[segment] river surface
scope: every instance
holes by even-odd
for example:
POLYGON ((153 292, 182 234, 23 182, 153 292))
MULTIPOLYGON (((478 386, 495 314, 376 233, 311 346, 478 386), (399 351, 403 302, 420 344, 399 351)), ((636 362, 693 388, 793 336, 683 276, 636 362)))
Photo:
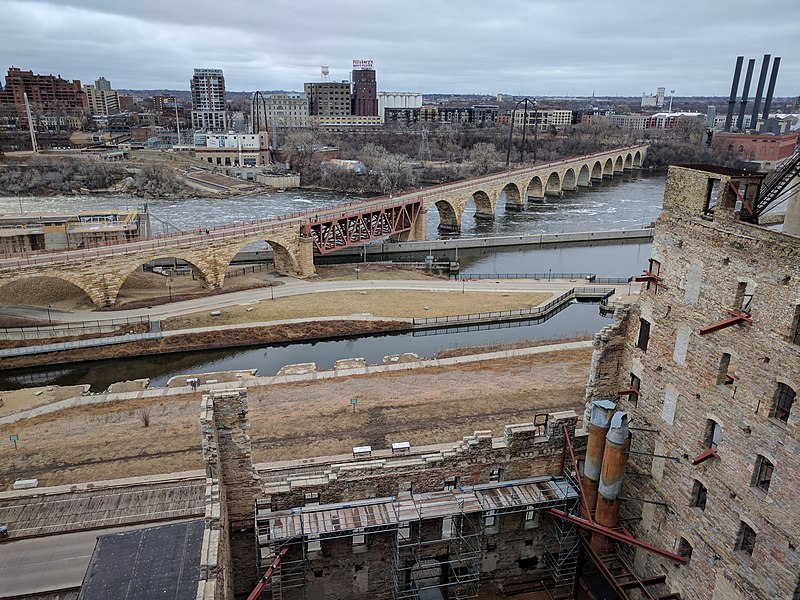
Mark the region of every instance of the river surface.
MULTIPOLYGON (((461 237, 611 230, 636 227, 651 222, 660 213, 665 179, 663 174, 635 173, 615 177, 574 192, 565 192, 562 198, 548 197, 542 200, 528 202, 524 210, 507 212, 503 195, 497 203, 497 213, 494 221, 475 221, 475 200, 469 201, 462 219, 461 237)), ((154 232, 159 233, 166 227, 163 222, 184 231, 289 214, 302 211, 312 211, 361 199, 357 196, 339 193, 307 190, 293 190, 284 192, 271 192, 248 197, 221 199, 196 198, 176 199, 152 199, 147 201, 154 232)), ((130 209, 143 206, 144 199, 123 195, 101 195, 88 196, 16 197, 0 197, 0 213, 59 213, 106 209, 130 209)), ((428 210, 426 226, 429 240, 441 237, 438 231, 439 217, 436 208, 428 210)))
MULTIPOLYGON (((183 374, 231 370, 257 369, 260 375, 273 375, 285 364, 315 362, 320 369, 329 369, 337 359, 363 357, 370 364, 380 363, 385 355, 411 352, 428 357, 443 349, 532 340, 591 336, 610 321, 600 316, 597 305, 575 303, 542 322, 486 327, 469 327, 430 334, 389 335, 241 349, 228 349, 94 362, 0 373, 0 389, 17 389, 21 387, 89 383, 95 392, 102 391, 111 383, 128 379, 151 378, 151 385, 164 385, 169 378, 183 374)), ((575 192, 566 192, 563 197, 528 203, 524 211, 505 211, 501 196, 494 221, 476 221, 474 200, 469 203, 463 217, 460 237, 594 231, 639 227, 654 220, 660 212, 665 179, 664 175, 633 174, 615 178, 575 192)), ((650 255, 650 243, 631 242, 537 248, 533 247, 460 251, 459 257, 464 273, 531 273, 590 272, 609 277, 624 277, 640 273, 650 255)), ((224 200, 209 199, 149 200, 150 213, 183 229, 245 221, 303 210, 312 210, 358 199, 340 194, 299 190, 224 200)), ((141 205, 142 199, 122 196, 0 198, 0 212, 19 212, 19 206, 30 212, 62 212, 106 208, 131 208, 141 205)), ((428 238, 439 237, 437 210, 428 212, 428 238)))

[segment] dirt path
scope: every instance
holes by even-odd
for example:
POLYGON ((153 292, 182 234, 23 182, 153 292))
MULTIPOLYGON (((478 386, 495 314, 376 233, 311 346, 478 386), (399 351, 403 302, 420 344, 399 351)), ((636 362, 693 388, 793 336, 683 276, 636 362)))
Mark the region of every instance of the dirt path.
MULTIPOLYGON (((583 392, 592 352, 587 349, 467 364, 449 368, 432 368, 295 384, 268 386, 250 392, 250 413, 254 460, 260 462, 349 452, 353 446, 368 444, 385 449, 393 441, 409 441, 414 445, 456 441, 478 429, 488 429, 501 436, 503 424, 532 421, 535 413, 571 409, 581 412, 583 392), (356 412, 351 411, 350 398, 358 398, 356 412)), ((10 433, 20 434, 19 449, 0 453, 0 485, 7 487, 16 479, 36 477, 43 486, 202 468, 199 428, 199 393, 146 402, 130 401, 65 411, 0 428, 0 439, 7 440, 10 433), (150 426, 144 427, 146 413, 150 426)))

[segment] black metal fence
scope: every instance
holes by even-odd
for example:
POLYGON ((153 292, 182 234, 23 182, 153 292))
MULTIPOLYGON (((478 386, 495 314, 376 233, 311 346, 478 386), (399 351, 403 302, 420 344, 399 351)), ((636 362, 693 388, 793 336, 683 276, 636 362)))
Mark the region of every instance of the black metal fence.
POLYGON ((581 272, 544 272, 540 273, 491 273, 487 274, 465 273, 459 274, 458 279, 463 280, 490 280, 495 279, 499 280, 520 279, 547 280, 561 280, 584 279, 588 282, 595 283, 607 283, 612 284, 629 283, 635 280, 633 276, 625 278, 619 277, 615 278, 605 277, 597 277, 595 273, 581 272))
POLYGON ((105 320, 84 321, 68 323, 56 323, 22 327, 6 327, 0 328, 0 338, 7 339, 41 339, 63 337, 70 337, 79 335, 105 332, 112 328, 117 328, 129 325, 148 324, 149 330, 150 319, 148 315, 140 317, 111 319, 105 320))
POLYGON ((608 297, 615 293, 615 288, 601 287, 574 287, 560 295, 544 305, 526 309, 487 312, 459 315, 422 318, 413 318, 413 327, 420 327, 457 324, 469 322, 514 319, 534 318, 542 316, 548 313, 558 306, 575 298, 581 297, 588 298, 597 298, 603 301, 607 301, 608 297))

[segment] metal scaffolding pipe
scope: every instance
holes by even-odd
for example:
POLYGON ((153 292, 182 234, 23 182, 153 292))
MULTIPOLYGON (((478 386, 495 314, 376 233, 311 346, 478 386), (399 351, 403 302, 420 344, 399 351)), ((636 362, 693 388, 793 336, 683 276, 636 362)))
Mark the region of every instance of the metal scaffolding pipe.
POLYGON ((744 123, 746 108, 748 101, 749 89, 755 64, 755 59, 749 59, 742 94, 737 125, 740 132, 745 131, 745 121, 744 123))
POLYGON ((774 59, 764 106, 764 111, 762 117, 765 122, 769 117, 769 113, 771 106, 779 68, 781 59, 781 57, 775 57, 774 59))
MULTIPOLYGON (((613 415, 607 435, 602 465, 595 516, 595 520, 598 525, 611 529, 617 527, 619 519, 620 500, 619 496, 622 488, 624 474, 626 469, 630 444, 630 432, 628 428, 628 416, 626 412, 618 411, 613 415)), ((593 549, 600 554, 605 554, 613 550, 614 542, 598 531, 592 534, 591 544, 593 549)))
POLYGON ((587 447, 583 472, 583 482, 584 492, 587 508, 590 512, 595 511, 603 457, 610 420, 612 412, 615 408, 615 403, 610 400, 598 400, 593 402, 588 433, 587 447))
POLYGON ((754 99, 753 110, 751 116, 751 128, 755 130, 757 129, 758 119, 758 115, 761 104, 764 88, 766 81, 767 73, 771 57, 770 53, 763 56, 760 74, 757 86, 756 94, 754 99))
POLYGON ((744 56, 738 56, 736 62, 733 79, 724 129, 725 132, 729 132, 731 128, 733 114, 735 106, 741 72, 744 56))

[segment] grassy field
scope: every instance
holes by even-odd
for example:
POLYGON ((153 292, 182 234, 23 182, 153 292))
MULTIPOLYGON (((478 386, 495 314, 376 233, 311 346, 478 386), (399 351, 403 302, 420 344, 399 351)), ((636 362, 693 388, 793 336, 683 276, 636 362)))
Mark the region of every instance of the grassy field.
MULTIPOLYGON (((479 429, 491 429, 496 436, 502 435, 503 424, 530 422, 536 413, 572 409, 582 414, 584 388, 591 357, 591 348, 517 358, 470 363, 447 368, 430 368, 292 384, 267 386, 249 391, 249 412, 254 458, 257 462, 292 459, 349 452, 353 446, 366 444, 385 449, 392 441, 409 441, 414 445, 455 442, 479 429), (349 398, 359 398, 355 414, 349 405, 349 398)), ((41 485, 54 485, 203 468, 199 425, 200 393, 142 401, 136 400, 71 409, 0 428, 0 436, 7 440, 9 434, 19 434, 19 448, 0 453, 0 486, 5 487, 18 478, 38 478, 41 485)))
POLYGON ((161 323, 165 330, 173 330, 218 325, 330 316, 368 315, 399 318, 428 317, 476 313, 490 310, 494 311, 532 308, 550 299, 551 293, 522 293, 435 291, 409 290, 380 290, 358 291, 347 291, 310 294, 264 301, 249 306, 234 306, 220 309, 221 315, 213 318, 206 311, 169 319, 161 323))

